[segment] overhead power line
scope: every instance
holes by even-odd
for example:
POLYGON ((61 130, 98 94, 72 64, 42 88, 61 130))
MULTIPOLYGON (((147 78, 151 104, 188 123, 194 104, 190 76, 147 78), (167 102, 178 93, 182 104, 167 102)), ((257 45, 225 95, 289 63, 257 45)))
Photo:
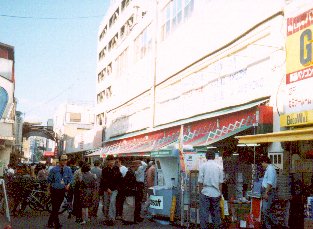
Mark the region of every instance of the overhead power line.
POLYGON ((20 19, 24 19, 47 20, 67 20, 84 19, 95 18, 99 17, 103 17, 105 15, 95 15, 87 16, 69 17, 39 17, 27 16, 23 16, 11 15, 1 14, 0 17, 15 18, 20 19))
POLYGON ((41 107, 50 103, 59 97, 70 89, 76 84, 74 83, 73 82, 70 86, 64 89, 54 96, 43 102, 32 107, 28 109, 25 113, 27 113, 31 111, 33 111, 39 108, 41 108, 41 107))

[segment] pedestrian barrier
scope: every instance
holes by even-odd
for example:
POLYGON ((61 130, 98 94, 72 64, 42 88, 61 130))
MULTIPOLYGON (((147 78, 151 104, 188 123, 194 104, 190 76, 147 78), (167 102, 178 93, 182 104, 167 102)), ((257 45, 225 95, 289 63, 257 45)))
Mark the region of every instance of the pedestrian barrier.
POLYGON ((10 215, 9 207, 8 203, 8 199, 6 190, 5 185, 5 181, 2 179, 0 179, 0 184, 2 188, 2 191, 3 195, 1 203, 1 206, 2 208, 4 204, 5 206, 5 215, 9 223, 11 222, 10 215))

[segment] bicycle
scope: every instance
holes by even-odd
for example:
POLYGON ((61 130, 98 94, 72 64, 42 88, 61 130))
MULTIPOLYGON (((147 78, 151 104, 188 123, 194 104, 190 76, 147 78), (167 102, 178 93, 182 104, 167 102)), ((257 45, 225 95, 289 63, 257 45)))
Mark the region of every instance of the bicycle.
POLYGON ((51 200, 49 194, 48 196, 48 192, 45 190, 39 190, 33 189, 27 199, 27 202, 29 206, 32 210, 39 211, 47 211, 51 212, 52 208, 51 200))
MULTIPOLYGON (((27 199, 27 202, 29 206, 32 210, 39 211, 47 211, 51 214, 52 208, 51 198, 46 188, 42 188, 42 184, 38 183, 37 184, 37 188, 39 189, 33 189, 27 199)), ((60 208, 59 214, 62 214, 67 211, 69 214, 68 218, 70 218, 72 213, 72 205, 70 201, 68 201, 68 197, 66 194, 65 197, 60 208)))

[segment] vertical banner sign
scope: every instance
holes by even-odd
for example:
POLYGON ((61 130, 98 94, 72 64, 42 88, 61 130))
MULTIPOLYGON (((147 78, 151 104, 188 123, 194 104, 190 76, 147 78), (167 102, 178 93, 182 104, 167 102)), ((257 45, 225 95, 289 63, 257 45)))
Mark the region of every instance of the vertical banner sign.
POLYGON ((180 168, 181 172, 184 172, 184 174, 186 170, 184 157, 183 148, 183 135, 184 137, 183 130, 184 128, 182 124, 181 126, 179 138, 179 148, 180 164, 180 168))
POLYGON ((313 110, 313 95, 312 91, 313 79, 313 7, 309 10, 299 11, 298 15, 287 18, 287 29, 286 52, 286 77, 287 101, 285 102, 284 109, 286 114, 308 110, 313 110))
POLYGON ((180 133, 179 138, 179 148, 180 166, 180 175, 181 179, 180 180, 181 184, 180 201, 180 208, 181 218, 181 226, 184 226, 184 199, 185 183, 185 169, 186 171, 185 165, 183 147, 183 125, 181 125, 180 133))

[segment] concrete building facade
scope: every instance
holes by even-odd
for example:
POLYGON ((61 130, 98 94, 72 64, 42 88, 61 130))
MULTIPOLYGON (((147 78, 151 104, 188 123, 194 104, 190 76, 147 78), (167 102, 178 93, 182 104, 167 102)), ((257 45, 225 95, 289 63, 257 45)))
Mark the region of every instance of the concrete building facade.
POLYGON ((93 149, 93 142, 92 142, 94 135, 94 109, 93 104, 89 102, 72 102, 70 103, 63 104, 58 107, 54 116, 53 123, 53 128, 54 132, 58 135, 60 139, 59 146, 59 152, 69 154, 67 153, 72 153, 81 152, 89 149, 93 149))
POLYGON ((1 43, 0 44, 0 177, 3 173, 3 170, 9 162, 11 153, 14 148, 15 141, 14 136, 14 132, 15 114, 16 104, 14 94, 15 87, 14 70, 14 47, 1 43))
MULTIPOLYGON (((122 0, 113 2, 99 27, 98 40, 98 52, 96 104, 97 125, 103 127, 104 153, 125 153, 155 149, 135 146, 147 144, 155 145, 156 141, 169 143, 178 140, 180 126, 184 125, 183 134, 184 144, 190 144, 194 146, 207 146, 247 129, 257 132, 277 131, 280 127, 277 123, 279 110, 282 105, 280 95, 283 90, 280 86, 285 72, 285 22, 284 13, 285 1, 209 1, 205 0, 193 1, 176 0, 172 1, 132 1, 122 0), (241 116, 240 112, 246 113, 246 117, 241 116), (249 108, 252 112, 248 118, 249 108), (264 127, 271 126, 269 130, 264 127)), ((283 150, 278 143, 270 146, 270 151, 281 154, 283 150)))

